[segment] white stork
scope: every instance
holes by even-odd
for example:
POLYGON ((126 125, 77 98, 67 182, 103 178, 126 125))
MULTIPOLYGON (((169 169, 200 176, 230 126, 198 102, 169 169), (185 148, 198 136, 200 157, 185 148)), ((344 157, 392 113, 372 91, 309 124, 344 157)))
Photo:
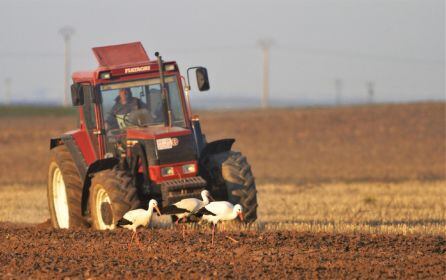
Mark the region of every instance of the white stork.
POLYGON ((196 214, 197 217, 202 217, 202 219, 213 224, 212 231, 212 245, 214 242, 214 236, 216 224, 220 221, 224 221, 233 220, 239 217, 242 222, 243 220, 243 207, 239 204, 234 205, 226 201, 218 201, 216 202, 212 202, 207 205, 199 210, 196 214))
POLYGON ((139 238, 138 238, 136 229, 140 226, 147 226, 151 219, 153 212, 154 208, 160 216, 161 214, 158 205, 157 201, 154 199, 150 199, 147 210, 143 209, 137 209, 131 210, 125 213, 123 217, 118 221, 117 226, 128 229, 133 231, 132 237, 130 242, 128 246, 133 242, 134 237, 136 237, 136 243, 140 246, 139 238))
MULTIPOLYGON (((210 203, 210 199, 213 200, 213 199, 208 190, 203 190, 201 193, 202 200, 195 198, 189 198, 183 199, 177 202, 162 209, 162 214, 167 215, 173 215, 177 217, 177 221, 174 223, 178 224, 181 219, 184 223, 188 217, 194 214, 199 210, 210 203)), ((183 239, 185 236, 185 227, 183 224, 183 239)))

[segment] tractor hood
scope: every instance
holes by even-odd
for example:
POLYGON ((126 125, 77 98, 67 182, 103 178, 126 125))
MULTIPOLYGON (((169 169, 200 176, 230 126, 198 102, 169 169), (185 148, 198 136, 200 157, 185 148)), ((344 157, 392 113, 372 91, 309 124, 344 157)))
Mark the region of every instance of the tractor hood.
POLYGON ((176 137, 183 136, 191 134, 191 130, 179 127, 147 127, 143 128, 131 128, 127 129, 127 139, 143 140, 148 139, 156 139, 176 137))
POLYGON ((191 130, 178 127, 150 127, 146 128, 127 128, 127 140, 130 141, 135 140, 143 145, 147 156, 149 166, 153 166, 186 162, 195 161, 197 160, 197 155, 195 145, 195 141, 193 136, 191 130))

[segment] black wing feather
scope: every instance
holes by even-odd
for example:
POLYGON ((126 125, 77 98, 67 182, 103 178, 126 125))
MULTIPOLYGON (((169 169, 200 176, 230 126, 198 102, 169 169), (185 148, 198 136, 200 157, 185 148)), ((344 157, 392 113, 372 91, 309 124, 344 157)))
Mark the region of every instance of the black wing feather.
POLYGON ((162 214, 174 215, 175 214, 189 213, 190 211, 186 209, 180 208, 175 205, 168 205, 170 206, 163 207, 161 211, 162 214))
POLYGON ((118 221, 117 225, 118 227, 122 227, 126 225, 130 225, 134 224, 130 221, 124 218, 122 218, 118 221))
POLYGON ((216 214, 208 210, 207 208, 203 207, 199 209, 195 214, 195 216, 199 217, 200 218, 204 215, 209 215, 216 216, 216 214))

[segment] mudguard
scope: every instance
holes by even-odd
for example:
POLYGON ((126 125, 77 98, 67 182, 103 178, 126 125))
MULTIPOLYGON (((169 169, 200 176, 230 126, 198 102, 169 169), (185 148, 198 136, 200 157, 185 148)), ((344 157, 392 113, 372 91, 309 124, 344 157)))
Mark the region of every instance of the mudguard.
POLYGON ((235 139, 231 138, 227 139, 223 139, 214 141, 206 144, 201 152, 199 162, 202 163, 209 155, 213 154, 217 154, 223 152, 230 151, 234 142, 235 142, 235 139))
POLYGON ((58 146, 63 144, 63 143, 60 137, 56 137, 58 138, 51 138, 50 141, 50 150, 58 146))
POLYGON ((104 158, 106 159, 101 159, 97 160, 90 165, 86 171, 86 173, 84 181, 82 197, 82 213, 84 216, 88 215, 88 207, 89 191, 91 184, 91 179, 93 175, 97 172, 108 169, 110 169, 119 164, 119 160, 116 158, 104 158))
POLYGON ((50 150, 56 147, 61 145, 65 145, 68 149, 72 157, 77 169, 81 179, 82 181, 85 177, 88 166, 84 159, 84 158, 80 149, 77 145, 72 135, 70 134, 64 134, 62 137, 58 138, 51 138, 50 141, 50 150))
POLYGON ((150 186, 149 163, 148 165, 146 153, 143 146, 139 142, 132 147, 132 154, 130 164, 130 170, 135 182, 134 182, 137 187, 140 197, 150 197, 150 190, 151 192, 150 186), (141 181, 137 180, 139 179, 136 175, 139 170, 141 164, 143 172, 143 180, 141 181))

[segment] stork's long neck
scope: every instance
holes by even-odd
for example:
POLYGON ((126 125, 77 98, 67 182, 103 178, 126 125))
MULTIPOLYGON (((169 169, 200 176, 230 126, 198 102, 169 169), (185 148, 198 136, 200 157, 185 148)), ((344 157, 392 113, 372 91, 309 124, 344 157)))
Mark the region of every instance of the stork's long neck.
POLYGON ((208 205, 209 203, 209 198, 206 196, 208 195, 202 194, 203 205, 208 205))
POLYGON ((154 207, 150 204, 146 212, 149 217, 153 212, 153 209, 154 207))

